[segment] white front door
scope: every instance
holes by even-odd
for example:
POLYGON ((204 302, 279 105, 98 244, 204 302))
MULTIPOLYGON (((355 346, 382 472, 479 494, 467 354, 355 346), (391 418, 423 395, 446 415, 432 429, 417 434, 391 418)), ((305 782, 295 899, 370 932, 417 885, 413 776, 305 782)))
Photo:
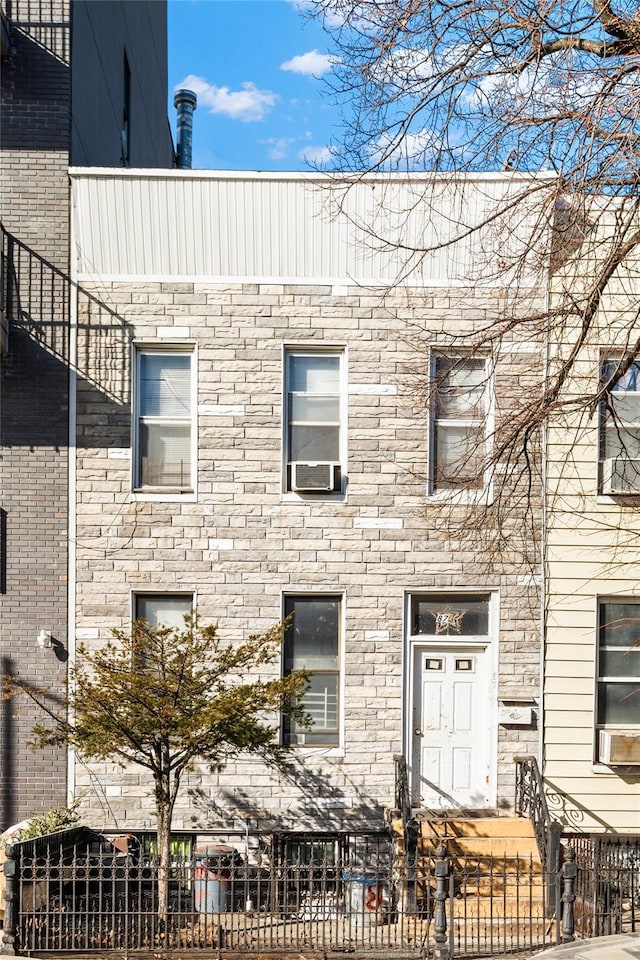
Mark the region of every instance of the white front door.
POLYGON ((412 771, 413 803, 432 808, 482 808, 490 805, 490 717, 488 652, 486 648, 448 648, 428 649, 419 646, 415 651, 414 682, 412 771))

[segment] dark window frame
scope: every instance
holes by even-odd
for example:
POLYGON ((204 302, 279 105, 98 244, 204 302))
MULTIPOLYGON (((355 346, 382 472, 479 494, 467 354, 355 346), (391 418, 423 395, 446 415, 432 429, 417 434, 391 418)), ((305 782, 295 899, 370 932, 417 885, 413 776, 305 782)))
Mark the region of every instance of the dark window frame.
MULTIPOLYGON (((307 669, 310 675, 310 689, 303 698, 302 707, 308 706, 310 715, 322 713, 323 707, 314 688, 314 678, 335 678, 335 683, 329 682, 325 690, 324 714, 327 720, 335 713, 334 724, 321 727, 313 724, 308 728, 300 726, 285 716, 282 722, 282 741, 286 746, 309 748, 337 748, 341 745, 342 723, 342 623, 344 598, 341 594, 329 593, 303 592, 285 595, 283 603, 285 617, 291 617, 284 635, 282 653, 282 665, 284 677, 294 669, 307 669), (316 659, 295 654, 296 633, 301 629, 296 624, 296 613, 295 608, 296 604, 320 604, 325 603, 335 605, 334 611, 328 610, 331 627, 335 626, 335 648, 330 655, 324 654, 333 664, 319 667, 312 662, 316 659), (335 688, 335 705, 330 702, 335 688)), ((302 639, 304 646, 309 646, 309 636, 302 639)), ((322 659, 323 654, 319 654, 317 659, 322 659)))

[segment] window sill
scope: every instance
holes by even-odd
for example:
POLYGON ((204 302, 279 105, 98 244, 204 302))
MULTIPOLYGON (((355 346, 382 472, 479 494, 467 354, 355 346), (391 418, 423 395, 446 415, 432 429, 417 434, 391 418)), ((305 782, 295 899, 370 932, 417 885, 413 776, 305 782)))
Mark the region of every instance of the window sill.
POLYGON ((156 502, 196 502, 197 498, 195 491, 191 490, 182 492, 175 489, 168 489, 164 491, 156 489, 151 490, 139 489, 131 491, 131 500, 143 502, 145 501, 156 502))
POLYGON ((605 775, 620 777, 621 772, 627 775, 632 774, 640 779, 640 765, 636 764, 617 764, 608 765, 599 761, 592 762, 591 770, 592 774, 600 776, 605 775))
POLYGON ((455 506, 490 506, 493 502, 493 488, 490 486, 478 491, 464 490, 457 491, 451 490, 446 490, 435 492, 431 492, 427 491, 426 498, 427 503, 436 504, 445 504, 455 506))
POLYGON ((333 759, 339 759, 344 758, 345 752, 343 747, 312 745, 290 745, 287 749, 295 753, 295 755, 305 757, 310 756, 317 757, 321 756, 333 759))
POLYGON ((343 503, 347 501, 347 496, 346 491, 339 491, 316 493, 300 493, 292 491, 282 491, 280 500, 284 503, 323 503, 332 502, 343 503))

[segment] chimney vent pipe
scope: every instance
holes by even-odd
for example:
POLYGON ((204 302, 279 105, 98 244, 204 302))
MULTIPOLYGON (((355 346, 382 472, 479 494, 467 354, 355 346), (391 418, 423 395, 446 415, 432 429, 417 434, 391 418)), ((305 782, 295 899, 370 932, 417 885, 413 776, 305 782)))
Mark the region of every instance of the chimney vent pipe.
POLYGON ((174 105, 177 110, 177 168, 182 169, 191 169, 192 163, 192 143, 193 113, 197 105, 197 96, 193 91, 186 89, 178 89, 174 97, 174 105))

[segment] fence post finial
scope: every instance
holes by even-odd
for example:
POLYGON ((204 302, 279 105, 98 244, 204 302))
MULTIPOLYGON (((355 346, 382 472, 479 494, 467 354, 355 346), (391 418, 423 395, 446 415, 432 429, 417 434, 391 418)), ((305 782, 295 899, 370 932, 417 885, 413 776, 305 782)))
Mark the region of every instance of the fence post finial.
POLYGON ((563 893, 561 898, 562 904, 561 942, 570 942, 574 941, 575 925, 574 906, 575 898, 575 885, 577 874, 576 854, 573 846, 568 846, 565 861, 562 867, 563 893))
POLYGON ((18 882, 16 852, 14 844, 7 844, 5 851, 6 860, 2 867, 5 877, 5 885, 4 898, 5 902, 4 915, 0 953, 4 955, 15 956, 16 952, 18 906, 18 882))
POLYGON ((449 956, 447 941, 447 927, 446 902, 448 895, 449 864, 446 858, 447 852, 444 845, 440 844, 436 850, 435 875, 436 883, 434 921, 435 941, 435 956, 441 960, 448 960, 449 956))

